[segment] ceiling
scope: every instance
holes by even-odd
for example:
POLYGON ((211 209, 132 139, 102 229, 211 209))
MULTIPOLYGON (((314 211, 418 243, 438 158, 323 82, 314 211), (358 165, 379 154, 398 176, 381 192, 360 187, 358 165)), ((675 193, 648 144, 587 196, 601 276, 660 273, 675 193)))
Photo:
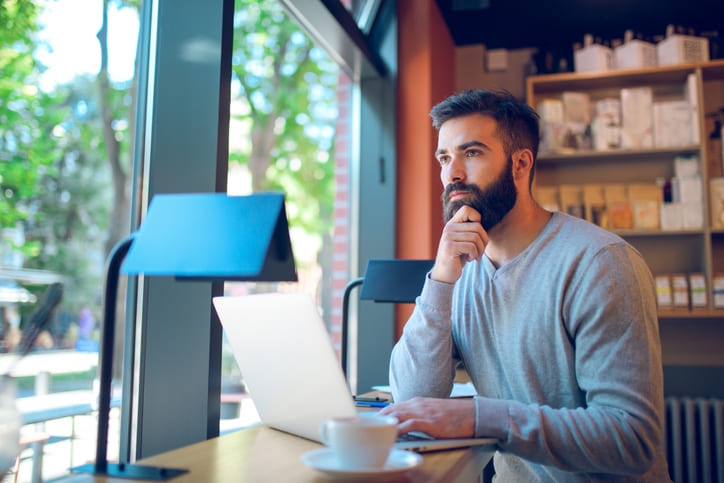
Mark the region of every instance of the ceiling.
POLYGON ((536 47, 553 50, 571 48, 574 42, 582 42, 584 33, 590 33, 605 40, 622 38, 625 29, 632 29, 646 36, 663 35, 669 23, 694 28, 699 32, 716 30, 724 37, 724 1, 720 0, 436 0, 457 46, 485 43, 487 48, 514 48, 536 47))

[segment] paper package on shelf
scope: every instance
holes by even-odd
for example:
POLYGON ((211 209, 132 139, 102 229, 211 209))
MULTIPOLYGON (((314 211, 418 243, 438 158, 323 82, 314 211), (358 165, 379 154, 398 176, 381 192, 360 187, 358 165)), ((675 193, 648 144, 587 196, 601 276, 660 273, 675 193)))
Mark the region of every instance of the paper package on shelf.
POLYGON ((612 98, 609 98, 596 101, 594 117, 591 128, 592 132, 593 149, 600 151, 620 148, 621 144, 621 120, 620 99, 612 98))
POLYGON ((672 178, 672 200, 685 203, 700 203, 703 199, 703 189, 701 176, 697 174, 698 175, 683 176, 679 176, 672 178))
POLYGON ((689 63, 705 62, 709 61, 709 47, 708 38, 677 34, 673 34, 668 36, 657 44, 657 59, 658 65, 662 66, 689 63))
POLYGON ((691 123, 692 109, 688 101, 661 101, 653 103, 653 119, 654 143, 655 147, 672 147, 687 146, 692 144, 692 121, 691 123))
POLYGON ((682 224, 682 229, 699 229, 704 227, 703 187, 701 175, 697 175, 676 177, 672 178, 672 199, 680 205, 682 224))
POLYGON ((694 311, 698 310, 700 311, 708 309, 706 279, 704 273, 689 273, 689 280, 690 295, 691 309, 694 311))
POLYGON ((598 44, 592 44, 574 51, 574 64, 575 72, 579 73, 592 72, 603 72, 613 70, 613 50, 609 47, 598 44))
POLYGON ((637 39, 632 39, 615 48, 614 51, 614 68, 618 70, 627 69, 634 69, 657 66, 657 50, 654 44, 637 39))
POLYGON ((591 121, 591 106, 590 97, 588 94, 579 92, 565 91, 561 95, 563 110, 563 121, 567 123, 578 124, 589 124, 591 121))
POLYGON ((704 225, 703 202, 681 202, 682 211, 683 229, 701 229, 704 225))
POLYGON ((584 149, 590 149, 591 145, 588 125, 576 123, 554 122, 541 123, 541 136, 539 149, 541 153, 549 153, 570 151, 574 151, 584 149))
POLYGON ((713 300, 715 309, 724 309, 724 273, 715 273, 713 277, 712 287, 713 289, 713 300))
POLYGON ((671 231, 683 229, 683 215, 682 204, 677 202, 672 202, 668 203, 663 203, 660 207, 660 224, 662 230, 671 231))
POLYGON ((700 117, 698 95, 699 89, 696 74, 692 73, 687 76, 687 82, 685 90, 686 97, 690 105, 691 111, 691 144, 699 144, 701 139, 699 115, 700 117))
POLYGON ((671 280, 669 274, 660 274, 655 276, 655 281, 658 309, 671 309, 673 305, 673 297, 671 285, 671 280))
POLYGON ((628 186, 628 194, 633 210, 634 227, 641 229, 656 229, 660 228, 660 206, 663 200, 663 193, 661 187, 655 184, 637 183, 633 183, 628 186))
POLYGON ((689 310, 690 304, 688 278, 685 274, 680 274, 671 274, 671 279, 673 298, 673 310, 689 310))
POLYGON ((634 88, 627 88, 621 89, 622 134, 622 147, 626 149, 644 149, 653 147, 653 120, 652 113, 653 95, 651 87, 638 87, 634 88))
POLYGON ((537 105, 536 110, 540 117, 541 122, 564 122, 564 110, 563 101, 559 99, 544 99, 537 105))
POLYGON ((631 204, 627 195, 626 186, 622 184, 607 184, 603 186, 609 225, 611 229, 629 229, 633 228, 633 214, 631 204))

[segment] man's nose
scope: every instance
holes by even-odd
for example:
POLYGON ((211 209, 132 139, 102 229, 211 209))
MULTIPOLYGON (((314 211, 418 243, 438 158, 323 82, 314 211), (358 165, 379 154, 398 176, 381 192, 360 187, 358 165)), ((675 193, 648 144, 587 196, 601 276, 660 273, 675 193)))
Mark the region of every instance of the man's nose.
POLYGON ((442 176, 442 180, 445 185, 456 182, 464 182, 466 176, 465 169, 465 165, 462 158, 458 156, 453 156, 447 164, 443 167, 442 176))

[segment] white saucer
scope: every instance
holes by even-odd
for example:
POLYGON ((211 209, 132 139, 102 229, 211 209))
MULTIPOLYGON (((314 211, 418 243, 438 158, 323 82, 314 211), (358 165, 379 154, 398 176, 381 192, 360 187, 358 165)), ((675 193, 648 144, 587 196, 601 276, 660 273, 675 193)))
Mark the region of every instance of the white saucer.
POLYGON ((301 461, 306 465, 322 472, 326 477, 338 480, 352 480, 367 479, 379 477, 388 477, 409 470, 418 466, 422 463, 423 459, 421 455, 408 451, 392 449, 387 461, 385 465, 381 468, 359 469, 347 469, 340 466, 330 448, 323 448, 317 450, 311 451, 301 456, 301 461))

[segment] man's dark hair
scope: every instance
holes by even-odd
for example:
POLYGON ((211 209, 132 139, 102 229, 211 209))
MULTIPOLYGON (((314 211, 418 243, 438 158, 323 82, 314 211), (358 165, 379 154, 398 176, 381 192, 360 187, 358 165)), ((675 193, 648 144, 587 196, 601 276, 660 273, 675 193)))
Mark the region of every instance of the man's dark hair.
POLYGON ((493 91, 485 90, 465 90, 440 102, 430 112, 434 127, 439 130, 442 125, 448 120, 474 114, 480 114, 492 117, 497 122, 497 133, 501 140, 507 157, 521 149, 528 149, 532 152, 534 161, 530 176, 530 182, 532 183, 540 138, 539 129, 539 116, 536 111, 526 104, 517 100, 512 94, 504 90, 493 91))

